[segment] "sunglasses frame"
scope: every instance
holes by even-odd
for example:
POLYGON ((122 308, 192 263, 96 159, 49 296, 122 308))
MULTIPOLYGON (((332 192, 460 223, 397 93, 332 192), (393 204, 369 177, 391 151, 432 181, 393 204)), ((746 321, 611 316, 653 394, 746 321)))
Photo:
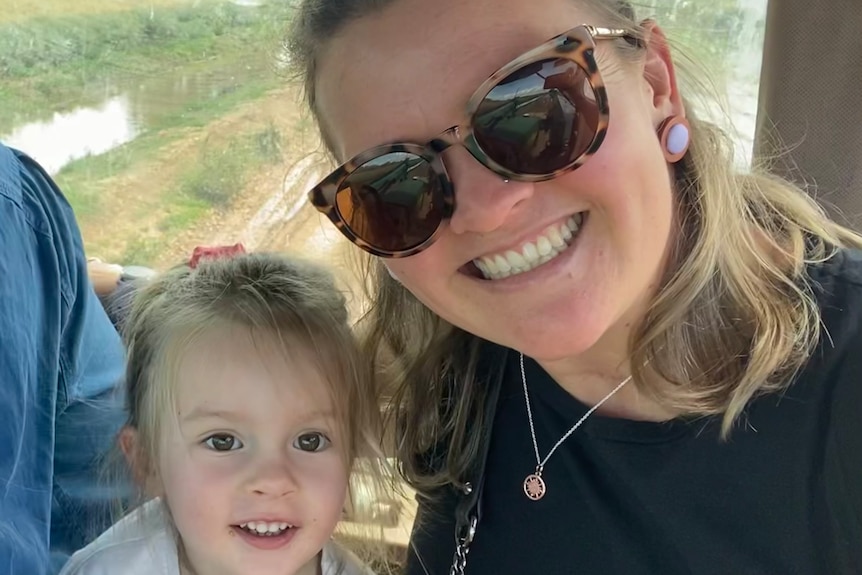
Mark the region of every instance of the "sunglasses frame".
POLYGON ((347 160, 307 193, 309 201, 318 211, 327 216, 345 237, 360 248, 376 256, 387 258, 405 258, 423 251, 435 241, 441 230, 442 224, 425 240, 416 246, 400 250, 385 250, 372 245, 355 234, 341 215, 336 205, 336 196, 344 181, 355 171, 372 159, 398 152, 411 154, 425 160, 438 179, 444 202, 441 223, 453 215, 455 207, 454 187, 442 160, 442 151, 457 145, 463 145, 474 158, 487 168, 505 179, 526 182, 538 182, 550 180, 572 171, 586 162, 600 147, 605 137, 609 121, 609 107, 606 89, 594 56, 596 40, 623 38, 634 43, 638 43, 631 30, 580 25, 541 44, 504 65, 485 80, 472 95, 466 104, 467 122, 450 127, 425 145, 409 142, 385 144, 368 149, 347 160), (505 78, 528 64, 547 59, 563 59, 572 61, 584 71, 594 94, 598 116, 595 134, 588 148, 578 157, 565 167, 546 174, 525 174, 507 169, 488 156, 480 147, 473 132, 472 120, 485 97, 505 78))

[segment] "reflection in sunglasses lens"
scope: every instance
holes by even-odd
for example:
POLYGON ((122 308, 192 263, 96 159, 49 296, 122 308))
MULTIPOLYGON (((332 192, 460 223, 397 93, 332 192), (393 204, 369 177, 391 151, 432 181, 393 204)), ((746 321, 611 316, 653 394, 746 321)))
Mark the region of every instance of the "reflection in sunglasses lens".
POLYGON ((568 59, 547 59, 529 64, 515 71, 496 85, 481 102, 473 118, 475 138, 481 149, 498 164, 513 172, 534 175, 548 174, 569 166, 588 149, 595 136, 598 120, 598 111, 593 90, 583 69, 568 59))
POLYGON ((409 249, 422 243, 433 235, 443 218, 444 204, 438 178, 429 163, 421 157, 407 152, 392 152, 370 160, 358 168, 347 177, 336 195, 336 207, 344 221, 355 235, 378 249, 393 251, 409 249))

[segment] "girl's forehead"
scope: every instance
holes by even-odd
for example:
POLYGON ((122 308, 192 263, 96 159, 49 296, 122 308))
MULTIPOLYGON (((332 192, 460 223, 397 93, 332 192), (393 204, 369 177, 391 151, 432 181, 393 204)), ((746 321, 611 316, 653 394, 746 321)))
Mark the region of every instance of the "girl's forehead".
POLYGON ((213 406, 230 407, 240 403, 266 411, 270 409, 282 409, 286 406, 295 411, 308 409, 318 411, 331 410, 332 398, 330 383, 321 368, 319 358, 309 346, 269 333, 258 333, 243 326, 212 329, 188 344, 178 361, 175 394, 178 410, 188 411, 203 401, 213 406))

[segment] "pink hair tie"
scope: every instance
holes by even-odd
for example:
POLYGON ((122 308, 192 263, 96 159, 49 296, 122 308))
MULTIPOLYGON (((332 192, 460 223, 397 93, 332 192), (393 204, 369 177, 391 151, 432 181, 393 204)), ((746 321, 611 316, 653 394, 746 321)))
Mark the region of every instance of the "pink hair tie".
POLYGON ((227 258, 246 253, 246 252, 241 242, 231 246, 223 246, 209 247, 199 246, 195 248, 188 264, 190 268, 195 269, 202 259, 218 259, 227 258))

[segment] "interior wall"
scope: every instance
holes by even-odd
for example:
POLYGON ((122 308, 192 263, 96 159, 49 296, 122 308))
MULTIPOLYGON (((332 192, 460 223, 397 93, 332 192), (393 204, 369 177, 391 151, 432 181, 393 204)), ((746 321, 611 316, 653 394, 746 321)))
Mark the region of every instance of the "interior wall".
POLYGON ((803 185, 838 219, 862 231, 862 0, 770 0, 767 12, 757 127, 754 148, 754 161, 772 159, 774 171, 803 185))

